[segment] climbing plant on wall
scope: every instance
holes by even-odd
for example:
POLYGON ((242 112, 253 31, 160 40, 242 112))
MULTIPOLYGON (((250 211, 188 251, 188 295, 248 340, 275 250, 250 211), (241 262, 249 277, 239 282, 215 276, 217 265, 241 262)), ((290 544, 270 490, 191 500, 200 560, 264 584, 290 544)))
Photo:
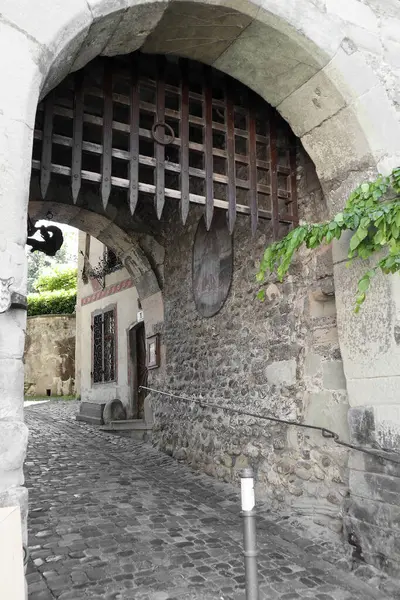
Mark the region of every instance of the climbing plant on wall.
MULTIPOLYGON (((364 301, 372 279, 378 271, 388 274, 400 271, 400 167, 393 170, 389 176, 380 175, 373 181, 363 183, 351 193, 343 211, 336 214, 332 220, 317 224, 301 224, 281 240, 270 245, 265 250, 257 275, 257 280, 261 285, 269 273, 276 274, 281 282, 287 273, 295 253, 302 245, 312 249, 340 238, 343 232, 347 230, 353 232, 349 245, 348 257, 350 262, 356 258, 367 259, 377 252, 385 251, 384 257, 379 259, 374 266, 366 271, 358 282, 358 289, 355 299, 355 312, 359 311, 364 301)), ((261 300, 265 300, 265 290, 261 287, 257 296, 261 300)))

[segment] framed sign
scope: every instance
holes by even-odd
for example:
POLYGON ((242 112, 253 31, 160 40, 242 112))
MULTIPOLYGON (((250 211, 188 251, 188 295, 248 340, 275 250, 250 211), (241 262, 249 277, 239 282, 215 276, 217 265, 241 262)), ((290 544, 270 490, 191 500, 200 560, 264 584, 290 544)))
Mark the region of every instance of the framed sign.
POLYGON ((160 343, 159 334, 157 334, 147 338, 147 346, 146 350, 147 364, 147 368, 150 369, 158 368, 160 365, 160 343))
POLYGON ((232 238, 227 227, 225 211, 216 210, 211 227, 207 232, 204 217, 200 221, 195 236, 193 251, 193 264, 192 281, 194 299, 198 313, 204 317, 212 317, 220 311, 228 296, 231 284, 233 271, 233 247, 232 238))

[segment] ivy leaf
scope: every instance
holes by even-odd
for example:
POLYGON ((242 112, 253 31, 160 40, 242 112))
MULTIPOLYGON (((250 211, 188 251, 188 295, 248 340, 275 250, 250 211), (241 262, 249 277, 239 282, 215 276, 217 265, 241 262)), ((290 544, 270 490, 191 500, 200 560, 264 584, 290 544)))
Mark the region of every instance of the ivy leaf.
POLYGON ((334 237, 334 232, 332 231, 328 231, 326 235, 326 243, 329 244, 335 236, 334 237))
POLYGON ((368 233, 368 230, 363 228, 360 225, 360 227, 356 233, 357 234, 355 234, 360 242, 367 237, 368 233))
POLYGON ((356 300, 357 304, 361 304, 365 301, 365 297, 366 297, 365 293, 361 293, 357 295, 356 300))
POLYGON ((369 217, 363 217, 360 222, 360 227, 363 229, 368 229, 369 225, 370 225, 370 221, 369 217))
MULTIPOLYGON (((318 224, 304 224, 294 229, 285 237, 278 242, 271 244, 265 251, 256 278, 258 282, 263 283, 267 272, 276 273, 280 280, 287 274, 295 251, 303 244, 308 248, 315 248, 324 243, 329 243, 335 238, 340 239, 343 230, 351 230, 353 234, 350 241, 348 255, 349 261, 345 267, 349 266, 354 258, 367 259, 383 246, 387 247, 388 255, 380 261, 359 280, 355 311, 358 312, 370 286, 372 278, 379 268, 383 273, 400 272, 400 166, 388 177, 380 175, 372 182, 365 182, 350 194, 343 211, 334 216, 332 220, 318 224), (391 199, 383 197, 389 190, 396 193, 397 197, 391 199)), ((265 300, 265 290, 260 290, 257 295, 260 300, 265 300)))
POLYGON ((381 229, 380 228, 376 234, 375 233, 374 239, 374 243, 377 244, 382 244, 382 242, 385 238, 385 234, 383 230, 381 229))
POLYGON ((256 281, 260 283, 264 281, 264 274, 262 272, 258 272, 256 275, 256 281))
POLYGON ((358 238, 357 233, 355 233, 351 239, 350 242, 350 250, 352 251, 356 249, 360 243, 360 241, 358 238))
POLYGON ((364 293, 367 291, 370 285, 370 281, 369 277, 364 276, 358 283, 358 288, 359 292, 364 293))
POLYGON ((257 294, 257 298, 262 302, 266 301, 265 300, 265 291, 263 288, 261 291, 260 289, 258 293, 257 294))
POLYGON ((342 212, 340 212, 334 217, 334 221, 340 226, 344 224, 344 216, 342 212))

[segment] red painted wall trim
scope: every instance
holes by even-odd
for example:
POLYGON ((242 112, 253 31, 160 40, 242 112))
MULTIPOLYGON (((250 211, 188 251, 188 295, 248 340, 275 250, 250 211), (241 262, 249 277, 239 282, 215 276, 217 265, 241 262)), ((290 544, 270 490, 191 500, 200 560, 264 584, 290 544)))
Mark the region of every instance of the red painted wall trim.
POLYGON ((134 287, 133 280, 130 278, 115 284, 88 296, 81 299, 81 305, 83 306, 112 295, 121 291, 134 287))

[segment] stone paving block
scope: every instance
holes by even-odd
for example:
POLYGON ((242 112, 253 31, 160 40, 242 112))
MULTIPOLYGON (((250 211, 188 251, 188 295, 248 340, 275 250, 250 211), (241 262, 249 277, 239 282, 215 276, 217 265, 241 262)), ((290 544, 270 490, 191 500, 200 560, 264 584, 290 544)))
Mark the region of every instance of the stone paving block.
POLYGON ((53 595, 50 591, 46 590, 41 592, 35 593, 30 593, 29 596, 29 600, 54 600, 54 596, 53 595))
MULTIPOLYGON (((233 487, 197 473, 144 443, 125 438, 116 438, 75 421, 76 403, 50 402, 43 408, 36 406, 26 409, 26 419, 31 432, 28 456, 27 483, 30 489, 30 530, 31 560, 29 566, 30 600, 101 600, 221 600, 242 600, 244 596, 244 579, 239 493, 233 487), (33 560, 39 560, 43 563, 35 566, 33 560)), ((344 556, 340 543, 336 552, 322 541, 303 538, 301 532, 284 528, 261 508, 258 521, 260 600, 351 600, 383 600, 389 596, 331 564, 344 556), (330 554, 332 563, 321 561, 321 554, 330 554)))

